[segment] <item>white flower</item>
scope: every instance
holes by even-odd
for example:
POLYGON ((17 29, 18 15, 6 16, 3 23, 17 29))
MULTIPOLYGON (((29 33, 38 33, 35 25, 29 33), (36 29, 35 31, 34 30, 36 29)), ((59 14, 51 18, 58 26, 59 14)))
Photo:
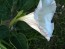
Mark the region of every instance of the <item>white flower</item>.
POLYGON ((42 35, 49 41, 51 36, 52 36, 52 35, 54 28, 54 23, 51 23, 51 21, 56 10, 56 5, 55 0, 40 0, 38 5, 34 12, 31 13, 25 16, 19 18, 19 20, 25 21, 26 23, 36 30, 42 35))

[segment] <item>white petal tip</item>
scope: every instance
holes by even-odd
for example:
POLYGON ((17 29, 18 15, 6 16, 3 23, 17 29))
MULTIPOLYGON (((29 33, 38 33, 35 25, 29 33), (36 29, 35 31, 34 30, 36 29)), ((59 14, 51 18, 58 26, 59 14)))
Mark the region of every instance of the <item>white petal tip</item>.
POLYGON ((46 41, 50 41, 50 37, 44 37, 48 40, 46 41))

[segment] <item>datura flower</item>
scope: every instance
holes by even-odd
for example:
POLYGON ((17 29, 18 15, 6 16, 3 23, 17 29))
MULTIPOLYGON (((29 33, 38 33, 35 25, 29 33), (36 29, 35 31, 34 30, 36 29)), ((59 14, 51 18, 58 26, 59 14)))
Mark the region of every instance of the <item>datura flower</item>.
POLYGON ((54 23, 51 22, 51 21, 56 10, 56 5, 55 0, 40 0, 38 5, 34 12, 33 12, 29 14, 19 18, 20 21, 24 21, 30 26, 34 29, 36 30, 42 35, 49 41, 52 35, 54 28, 54 23))

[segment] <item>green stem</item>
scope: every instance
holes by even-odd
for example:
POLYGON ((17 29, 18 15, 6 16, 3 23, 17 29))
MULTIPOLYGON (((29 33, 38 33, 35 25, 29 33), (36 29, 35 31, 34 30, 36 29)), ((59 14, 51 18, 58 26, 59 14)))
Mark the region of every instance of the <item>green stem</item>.
POLYGON ((22 16, 23 12, 22 10, 18 12, 18 13, 10 23, 9 27, 11 28, 18 20, 19 17, 22 16))
POLYGON ((13 47, 11 45, 3 40, 0 41, 10 47, 13 47))

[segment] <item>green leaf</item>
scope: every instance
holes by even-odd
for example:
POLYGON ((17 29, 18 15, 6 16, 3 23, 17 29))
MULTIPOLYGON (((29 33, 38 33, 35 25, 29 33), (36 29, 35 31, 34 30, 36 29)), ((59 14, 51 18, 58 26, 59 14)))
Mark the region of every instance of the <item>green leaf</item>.
POLYGON ((17 6, 17 10, 20 11, 22 7, 28 0, 18 0, 17 6))
POLYGON ((13 1, 12 3, 13 0, 0 0, 0 20, 5 20, 9 19, 11 14, 11 9, 12 5, 13 1))
POLYGON ((0 39, 3 39, 9 36, 9 30, 7 26, 1 25, 0 28, 0 39))
POLYGON ((30 11, 28 10, 32 11, 32 7, 34 10, 37 5, 39 0, 27 0, 25 3, 25 5, 24 3, 21 9, 23 9, 25 11, 30 11))
POLYGON ((14 34, 12 38, 11 37, 11 41, 16 48, 19 49, 28 49, 28 44, 27 39, 24 34, 20 33, 18 34, 14 34))
POLYGON ((22 10, 28 12, 32 11, 33 8, 34 10, 37 5, 39 0, 18 0, 17 7, 18 12, 19 11, 22 10))
POLYGON ((26 23, 22 21, 18 21, 15 26, 17 30, 27 30, 32 28, 26 23))
POLYGON ((0 49, 7 49, 4 45, 0 43, 0 49))

